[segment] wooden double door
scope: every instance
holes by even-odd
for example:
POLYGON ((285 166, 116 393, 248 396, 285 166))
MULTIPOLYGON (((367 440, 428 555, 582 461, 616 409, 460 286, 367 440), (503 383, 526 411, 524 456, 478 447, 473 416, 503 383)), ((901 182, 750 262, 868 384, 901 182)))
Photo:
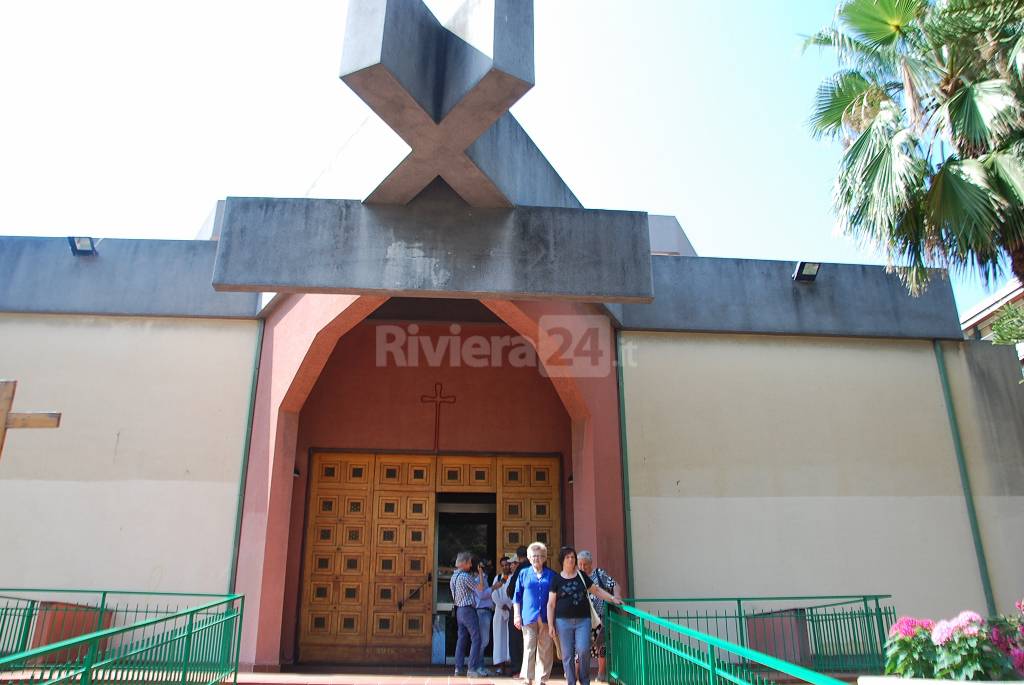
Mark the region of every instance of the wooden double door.
POLYGON ((556 551, 561 539, 560 464, 558 457, 433 455, 318 452, 311 459, 298 647, 300 663, 393 663, 428 664, 431 658, 434 585, 438 565, 436 557, 437 493, 494 493, 498 551, 511 554, 517 546, 540 540, 556 551))

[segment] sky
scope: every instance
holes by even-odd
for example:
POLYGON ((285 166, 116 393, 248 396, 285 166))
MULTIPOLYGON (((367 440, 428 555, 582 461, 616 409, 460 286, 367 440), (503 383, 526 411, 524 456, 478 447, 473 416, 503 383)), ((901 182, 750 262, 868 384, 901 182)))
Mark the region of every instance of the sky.
MULTIPOLYGON (((232 196, 364 198, 409 150, 337 77, 347 10, 346 0, 177 0, 24 0, 0 4, 0 234, 190 239, 196 236, 218 200, 232 196)), ((836 233, 830 193, 841 146, 811 139, 806 124, 816 87, 836 66, 828 54, 801 51, 801 37, 831 22, 835 0, 535 0, 536 85, 512 111, 585 206, 676 215, 700 256, 876 263, 882 258, 836 233)), ((961 313, 986 295, 976 276, 954 277, 954 288, 961 313)), ((427 3, 442 17, 455 9, 458 0, 431 0, 427 3)))

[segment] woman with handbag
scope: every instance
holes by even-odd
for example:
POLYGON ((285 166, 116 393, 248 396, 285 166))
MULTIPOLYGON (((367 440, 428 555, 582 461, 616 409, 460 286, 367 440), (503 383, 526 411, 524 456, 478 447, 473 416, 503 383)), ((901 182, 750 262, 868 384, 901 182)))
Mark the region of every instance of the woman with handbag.
POLYGON ((601 623, 601 618, 596 612, 589 598, 590 593, 602 599, 620 605, 620 600, 602 589, 578 568, 575 548, 563 547, 560 551, 561 573, 555 576, 551 583, 547 610, 549 630, 552 637, 560 642, 562 662, 568 685, 589 685, 590 645, 591 627, 601 623))
MULTIPOLYGON (((621 599, 621 587, 609 573, 603 568, 594 568, 592 552, 581 550, 577 554, 579 568, 597 585, 606 591, 621 599)), ((607 681, 606 664, 606 643, 603 625, 592 626, 591 649, 591 659, 596 659, 598 664, 598 673, 595 679, 598 682, 607 681)), ((602 619, 605 615, 605 601, 596 597, 592 600, 597 613, 602 619)))

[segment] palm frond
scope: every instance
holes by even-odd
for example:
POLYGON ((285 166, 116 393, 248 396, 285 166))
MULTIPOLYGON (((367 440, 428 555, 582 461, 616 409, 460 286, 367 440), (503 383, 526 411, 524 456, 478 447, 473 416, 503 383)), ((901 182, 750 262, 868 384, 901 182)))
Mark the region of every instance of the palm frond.
POLYGON ((877 116, 845 153, 841 161, 835 192, 835 206, 842 226, 847 233, 861 236, 867 243, 888 253, 898 224, 922 193, 927 165, 913 132, 904 126, 898 108, 891 103, 883 103, 877 116))
POLYGON ((927 6, 926 0, 849 0, 839 10, 839 19, 859 40, 872 47, 879 48, 896 45, 898 41, 912 30, 912 24, 921 14, 927 6))
POLYGON ((926 209, 929 221, 940 234, 951 264, 961 269, 976 270, 986 283, 1002 272, 1002 251, 998 240, 1000 215, 1003 205, 1001 198, 993 191, 983 164, 977 159, 960 160, 952 157, 945 162, 934 176, 926 198, 926 209))
POLYGON ((870 45, 835 27, 829 27, 805 38, 802 48, 805 52, 809 47, 832 48, 839 63, 844 67, 867 71, 873 71, 891 78, 896 72, 896 63, 891 53, 870 45))
POLYGON ((1016 41, 1012 46, 1008 54, 1009 63, 1012 69, 1015 73, 1018 79, 1024 79, 1024 31, 1022 31, 1016 41))
POLYGON ((879 85, 858 71, 840 71, 820 85, 816 94, 813 112, 808 123, 815 137, 827 136, 838 137, 849 131, 859 133, 877 112, 881 102, 889 98, 884 86, 879 85))
POLYGON ((983 153, 997 144, 999 139, 1011 131, 1020 114, 1020 105, 1008 83, 999 78, 965 85, 953 94, 942 106, 943 122, 953 143, 969 153, 983 153))
POLYGON ((988 175, 989 186, 999 197, 1002 208, 998 240, 1005 245, 1024 244, 1024 158, 1015 147, 995 151, 981 160, 988 175))
POLYGON ((990 186, 1000 191, 1008 203, 1024 205, 1024 159, 1010 150, 999 150, 986 156, 983 162, 991 180, 990 186))

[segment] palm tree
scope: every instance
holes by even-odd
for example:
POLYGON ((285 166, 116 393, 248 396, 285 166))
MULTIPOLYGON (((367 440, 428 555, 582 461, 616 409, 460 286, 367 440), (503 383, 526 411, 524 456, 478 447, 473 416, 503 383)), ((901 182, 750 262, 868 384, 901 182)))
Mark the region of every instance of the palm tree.
POLYGON ((833 25, 808 38, 805 44, 833 49, 842 68, 819 87, 809 125, 815 137, 836 137, 846 146, 835 181, 834 206, 843 231, 880 250, 915 294, 926 286, 930 267, 976 270, 985 282, 1000 276, 1007 256, 1013 273, 1024 281, 1024 41, 1024 0, 842 0, 833 25))

